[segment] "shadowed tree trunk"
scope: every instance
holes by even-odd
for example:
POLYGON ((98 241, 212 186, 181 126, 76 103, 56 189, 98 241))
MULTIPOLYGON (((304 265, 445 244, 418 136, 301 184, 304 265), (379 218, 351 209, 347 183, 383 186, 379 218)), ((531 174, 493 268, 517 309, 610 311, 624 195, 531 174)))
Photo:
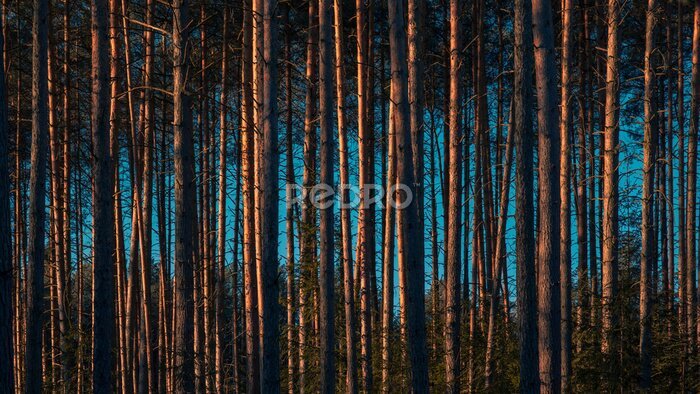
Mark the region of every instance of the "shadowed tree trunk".
POLYGON ((42 335, 44 295, 44 266, 45 248, 44 244, 45 228, 45 191, 48 126, 48 0, 34 0, 32 31, 32 120, 31 167, 30 178, 28 252, 26 327, 25 370, 25 391, 29 393, 40 393, 42 389, 42 335))
POLYGON ((109 114, 109 104, 110 94, 109 90, 108 29, 108 3, 104 0, 93 0, 91 9, 92 31, 92 108, 91 114, 93 154, 93 167, 92 176, 94 180, 93 201, 94 241, 93 286, 93 393, 109 393, 113 391, 112 358, 114 338, 114 262, 113 258, 114 244, 114 218, 112 209, 113 173, 110 151, 109 114))
POLYGON ((685 278, 686 284, 685 294, 686 298, 686 330, 689 349, 692 353, 695 347, 697 337, 696 328, 696 281, 695 277, 696 273, 697 255, 696 243, 697 239, 697 219, 696 215, 697 197, 697 153, 700 107, 700 1, 696 0, 694 4, 694 12, 692 54, 691 97, 691 114, 688 143, 687 200, 686 213, 687 217, 686 230, 687 251, 686 272, 685 278))
POLYGON ((539 381, 536 368, 538 356, 537 342, 536 311, 537 306, 535 276, 533 182, 532 170, 533 158, 532 101, 532 72, 533 62, 531 4, 531 0, 515 0, 514 5, 514 81, 513 132, 518 156, 516 162, 516 252, 518 296, 517 300, 519 341, 520 392, 539 392, 539 381))
POLYGON ((188 10, 188 0, 176 0, 173 4, 173 101, 174 149, 175 187, 175 308, 176 316, 175 333, 174 388, 177 393, 193 392, 194 386, 193 377, 194 373, 193 336, 194 332, 193 271, 195 251, 196 227, 193 209, 195 205, 194 148, 190 102, 191 98, 187 86, 189 55, 188 39, 190 30, 190 24, 188 10))
POLYGON ((551 10, 552 6, 549 0, 533 0, 533 40, 535 51, 535 71, 537 83, 538 119, 538 186, 539 207, 537 260, 538 264, 537 278, 538 284, 538 344, 539 356, 540 392, 553 393, 559 392, 561 383, 561 311, 560 307, 561 303, 559 282, 560 243, 556 236, 560 230, 560 197, 558 193, 560 189, 560 139, 558 127, 559 112, 556 88, 555 53, 551 10))
POLYGON ((263 109, 262 118, 261 187, 261 210, 266 214, 261 217, 262 255, 263 317, 261 352, 261 391, 265 393, 280 393, 279 352, 279 303, 278 298, 279 290, 278 261, 278 195, 277 188, 279 176, 278 172, 279 162, 277 94, 278 86, 277 58, 278 44, 277 0, 263 0, 263 34, 264 40, 262 76, 263 83, 262 92, 262 103, 263 109))
MULTIPOLYGON (((9 166, 10 162, 9 149, 9 130, 7 92, 5 84, 6 73, 6 65, 4 61, 5 53, 4 49, 0 53, 0 100, 0 380, 9 393, 14 387, 14 377, 13 364, 14 360, 13 337, 13 323, 14 307, 12 295, 14 284, 12 253, 12 236, 10 224, 11 220, 10 199, 10 187, 9 166)), ((5 20, 0 20, 0 49, 4 47, 5 20)), ((19 181, 15 187, 19 187, 19 181)), ((14 316, 17 320, 20 316, 14 316)), ((18 271, 15 275, 19 275, 18 271)))
MULTIPOLYGON (((228 67, 229 57, 228 51, 230 10, 226 2, 223 11, 222 51, 221 72, 221 84, 219 113, 220 117, 219 124, 219 175, 218 206, 217 259, 218 271, 216 287, 216 357, 215 362, 216 392, 222 394, 225 390, 225 353, 225 321, 224 311, 226 304, 226 245, 227 175, 227 167, 228 91, 229 87, 227 81, 229 69, 228 67)), ((237 362, 234 358, 234 369, 237 362)), ((236 291, 234 282, 234 292, 236 291)), ((234 337, 233 341, 238 340, 234 337)))
MULTIPOLYGON (((406 284, 405 292, 406 328, 408 351, 411 369, 411 389, 416 392, 428 392, 428 378, 425 319, 424 288, 424 263, 419 254, 418 242, 422 242, 422 236, 419 232, 418 202, 407 200, 407 195, 399 200, 406 206, 398 209, 399 264, 405 266, 406 284)), ((394 108, 394 123, 396 136, 397 168, 397 183, 405 185, 413 192, 415 183, 413 163, 413 152, 410 136, 410 114, 408 96, 408 79, 405 24, 403 19, 404 11, 402 2, 397 0, 389 0, 388 4, 390 32, 391 64, 391 101, 394 108)))

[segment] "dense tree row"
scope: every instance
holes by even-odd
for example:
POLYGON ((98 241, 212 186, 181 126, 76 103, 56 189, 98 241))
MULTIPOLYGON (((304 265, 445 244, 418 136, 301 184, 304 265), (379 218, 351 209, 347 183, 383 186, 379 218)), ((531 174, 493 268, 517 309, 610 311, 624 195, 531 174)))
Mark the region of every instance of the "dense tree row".
POLYGON ((172 0, 3 0, 0 25, 0 392, 404 392, 700 392, 700 310, 698 306, 698 133, 700 117, 700 1, 560 0, 401 0, 344 2, 339 0, 172 0), (312 192, 320 184, 337 191, 337 196, 320 198, 312 192))

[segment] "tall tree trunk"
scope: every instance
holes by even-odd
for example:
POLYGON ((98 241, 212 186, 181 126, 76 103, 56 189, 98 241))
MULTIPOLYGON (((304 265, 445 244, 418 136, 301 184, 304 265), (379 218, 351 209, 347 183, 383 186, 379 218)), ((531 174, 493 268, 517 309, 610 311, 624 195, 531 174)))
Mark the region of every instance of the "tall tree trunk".
MULTIPOLYGON (((371 33, 369 15, 369 5, 361 0, 356 0, 357 70, 358 107, 357 111, 358 121, 358 130, 359 184, 360 190, 365 190, 367 184, 373 183, 370 165, 373 153, 370 149, 372 136, 372 130, 369 122, 370 100, 369 67, 371 33)), ((360 205, 360 210, 358 222, 358 252, 357 264, 360 275, 359 281, 361 337, 361 357, 362 387, 364 391, 370 391, 372 387, 372 352, 370 296, 370 269, 371 263, 374 259, 374 250, 373 229, 374 225, 372 208, 366 199, 366 193, 362 195, 360 205)))
POLYGON ((446 247, 447 256, 445 269, 446 287, 445 325, 446 371, 447 391, 455 394, 460 392, 459 370, 460 366, 460 317, 461 303, 460 299, 461 281, 461 253, 462 169, 462 140, 461 103, 461 58, 460 54, 461 48, 460 4, 459 0, 450 0, 450 101, 449 112, 450 144, 449 148, 450 160, 448 174, 449 187, 448 192, 449 200, 446 221, 447 232, 446 247))
MULTIPOLYGON (((334 313, 335 305, 334 284, 334 207, 333 200, 326 199, 320 203, 329 205, 320 209, 320 301, 320 323, 321 367, 321 393, 335 393, 335 366, 334 313)), ((319 0, 319 85, 320 127, 320 182, 328 190, 334 189, 333 116, 333 59, 332 0, 319 0)))
POLYGON ((311 327, 314 313, 311 302, 316 282, 315 265, 316 241, 315 235, 316 227, 316 213, 308 193, 316 182, 316 159, 317 142, 315 121, 317 116, 316 98, 317 68, 318 30, 314 28, 318 15, 317 8, 318 0, 310 0, 308 6, 308 12, 309 24, 307 34, 306 59, 306 87, 304 129, 304 157, 303 186, 307 193, 303 200, 302 215, 300 263, 299 305, 300 309, 299 322, 299 346, 300 354, 299 359, 300 389, 302 393, 309 389, 309 381, 307 373, 307 369, 310 362, 309 351, 313 338, 311 327))
POLYGON ((559 129, 561 145, 560 158, 560 199, 561 203, 560 214, 560 266, 561 322, 561 392, 568 392, 570 387, 569 378, 571 371, 572 354, 571 345, 572 314, 571 285, 571 197, 570 183, 571 175, 571 139, 573 127, 572 123, 571 94, 571 72, 572 54, 571 19, 573 11, 573 0, 561 0, 562 12, 561 93, 561 115, 559 121, 559 129))
POLYGON ((532 96, 532 72, 533 62, 531 0, 515 0, 514 7, 514 74, 513 131, 518 159, 516 163, 516 250, 518 301, 519 360, 520 368, 520 392, 539 392, 539 382, 536 366, 538 358, 537 339, 537 310, 534 241, 533 164, 532 96))
POLYGON ((616 351, 616 344, 615 333, 617 322, 613 306, 617 294, 618 280, 618 175, 619 128, 618 121, 619 86, 618 62, 619 46, 618 42, 619 4, 617 0, 608 0, 607 24, 608 28, 607 37, 607 59, 605 83, 605 100, 604 143, 602 177, 603 184, 602 195, 603 204, 602 221, 602 310, 602 327, 603 333, 601 347, 604 354, 610 357, 612 374, 614 374, 615 364, 612 360, 616 351))
MULTIPOLYGON (((425 320, 424 287, 424 268, 417 244, 422 241, 422 236, 419 232, 418 202, 407 200, 407 194, 401 201, 403 206, 398 211, 400 225, 398 229, 399 245, 399 261, 405 267, 406 281, 405 293, 406 327, 408 350, 411 368, 411 385, 414 392, 428 392, 428 377, 425 320)), ((388 4, 390 33, 391 65, 391 100, 394 110, 397 157, 397 183, 405 185, 412 191, 415 184, 415 175, 413 165, 413 152, 410 135, 410 113, 408 95, 408 77, 406 49, 406 41, 403 4, 397 0, 390 0, 388 4)))
POLYGON ((656 265, 653 240, 655 236, 652 224, 652 218, 654 190, 654 182, 658 121, 656 111, 656 86, 653 53, 655 49, 656 15, 656 0, 648 0, 646 16, 645 50, 644 61, 644 137, 643 141, 644 151, 642 205, 642 243, 640 268, 641 274, 640 289, 640 387, 644 390, 649 390, 651 386, 652 308, 652 282, 651 278, 652 266, 656 265))
POLYGON ((42 391, 42 336, 44 293, 44 266, 45 248, 44 244, 45 228, 45 192, 48 126, 48 0, 34 0, 32 31, 32 135, 30 185, 28 253, 26 329, 25 372, 25 391, 29 393, 38 393, 42 391))
MULTIPOLYGON (((10 198, 10 185, 9 166, 10 162, 9 149, 9 126, 7 92, 5 84, 6 70, 4 43, 5 28, 6 20, 0 20, 0 48, 4 48, 0 53, 0 98, 0 380, 9 393, 14 389, 14 377, 13 364, 14 360, 13 337, 13 322, 19 317, 15 315, 13 300, 14 277, 13 273, 11 221, 10 198)), ((19 182, 14 186, 19 188, 19 182)), ((19 276, 19 270, 14 274, 19 276)), ((19 200, 14 201, 18 204, 19 200)))
MULTIPOLYGON (((263 59, 263 81, 262 96, 263 100, 261 176, 262 176, 261 209, 264 214, 261 219, 262 247, 262 262, 263 308, 264 324, 262 328, 261 359, 261 391, 267 393, 280 393, 279 358, 279 304, 278 299, 279 287, 278 264, 278 186, 279 149, 277 141, 278 127, 277 93, 278 85, 277 58, 278 43, 277 0, 264 0, 263 17, 264 42, 263 59)), ((332 220, 329 227, 332 229, 332 220)))
POLYGON ((346 393, 353 394, 358 393, 357 382, 357 365, 355 329, 356 325, 354 293, 352 246, 351 211, 349 206, 350 198, 348 189, 350 185, 348 151, 348 142, 345 109, 345 86, 343 24, 343 3, 339 0, 334 1, 334 19, 336 82, 336 111, 338 119, 338 139, 340 184, 343 189, 341 193, 341 224, 344 300, 346 349, 346 393))
POLYGON ((697 236, 697 218, 696 214, 697 196, 697 151, 700 109, 700 1, 696 0, 694 4, 694 17, 692 53, 691 98, 691 114, 688 143, 687 199, 686 216, 687 214, 686 233, 687 248, 686 273, 685 277, 686 283, 685 295, 686 299, 686 326, 687 340, 690 346, 690 352, 694 350, 697 337, 696 328, 696 276, 697 252, 696 246, 697 236))
POLYGON ((683 7, 684 2, 679 0, 677 11, 678 78, 677 113, 678 137, 678 207, 678 235, 679 239, 678 246, 679 253, 678 272, 678 297, 679 301, 678 316, 680 331, 684 333, 685 327, 685 312, 686 308, 685 289, 685 271, 687 256, 686 227, 686 215, 684 207, 686 206, 685 192, 687 191, 685 185, 685 116, 684 84, 685 80, 683 48, 684 44, 683 21, 684 12, 683 7))
POLYGON ((191 26, 189 18, 187 0, 176 0, 173 4, 173 98, 174 102, 173 113, 174 136, 175 200, 175 308, 176 314, 175 335, 174 386, 175 392, 194 392, 194 383, 192 378, 194 374, 193 335, 194 331, 193 272, 196 234, 195 219, 192 207, 195 207, 194 144, 192 132, 192 115, 190 105, 191 98, 187 86, 189 55, 188 39, 191 26))
POLYGON ((253 25, 252 0, 247 0, 243 5, 243 32, 242 39, 243 43, 242 64, 242 98, 241 111, 242 115, 241 130, 241 176, 243 184, 243 254, 244 266, 245 321, 246 331, 246 385, 248 393, 255 393, 260 390, 259 367, 259 324, 257 286, 256 251, 255 238, 255 196, 254 175, 255 171, 254 138, 255 129, 254 124, 253 77, 253 25))
POLYGON ((537 255, 538 269, 538 343, 539 355, 540 391, 546 393, 559 392, 561 383, 561 306, 559 280, 560 244, 556 234, 560 231, 560 197, 558 193, 560 189, 560 138, 558 129, 559 111, 557 103, 554 38, 551 11, 552 7, 549 0, 533 0, 533 40, 535 51, 535 71, 537 83, 538 117, 538 172, 540 176, 538 183, 539 209, 539 226, 537 255))
POLYGON ((93 391, 97 393, 109 393, 113 391, 112 357, 114 338, 114 262, 113 257, 114 245, 113 179, 113 172, 110 152, 109 98, 110 100, 108 62, 108 3, 104 0, 93 0, 91 9, 92 31, 92 109, 91 113, 93 156, 94 161, 92 175, 94 182, 93 199, 94 247, 93 278, 93 331, 95 340, 93 346, 93 391))

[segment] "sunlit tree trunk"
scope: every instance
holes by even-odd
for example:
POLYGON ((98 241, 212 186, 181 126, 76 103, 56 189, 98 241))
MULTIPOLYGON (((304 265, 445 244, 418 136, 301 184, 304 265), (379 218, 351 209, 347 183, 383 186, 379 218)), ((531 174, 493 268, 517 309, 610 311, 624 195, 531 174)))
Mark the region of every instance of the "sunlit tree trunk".
POLYGON ((243 5, 242 60, 242 96, 241 111, 242 115, 241 128, 241 170, 243 201, 243 249, 244 277, 246 344, 246 387, 248 393, 257 393, 260 389, 259 370, 259 319, 258 312, 256 254, 255 235, 255 202, 254 179, 255 166, 254 151, 254 132, 255 134, 253 91, 253 39, 252 21, 253 17, 251 0, 246 0, 243 5))
MULTIPOLYGON (((357 382, 357 365, 355 329, 356 325, 354 293, 352 245, 351 212, 349 205, 350 197, 348 189, 343 189, 341 193, 341 201, 344 207, 340 210, 341 218, 342 255, 343 273, 345 325, 346 349, 346 393, 353 394, 358 393, 357 382)), ((334 18, 336 85, 336 111, 338 120, 338 138, 340 185, 347 188, 350 184, 348 155, 348 143, 345 108, 345 86, 343 24, 343 3, 339 0, 334 1, 334 18)))
MULTIPOLYGON (((602 197, 603 201, 602 224, 602 299, 602 337, 601 348, 604 354, 608 356, 615 354, 616 348, 615 330, 617 325, 617 321, 613 306, 613 301, 617 295, 618 281, 618 180, 619 176, 618 169, 619 127, 618 123, 619 83, 618 63, 619 59, 618 28, 619 22, 619 4, 617 0, 608 0, 607 25, 607 58, 605 84, 605 99, 604 146, 602 176, 603 184, 602 197)), ((610 367, 614 369, 614 362, 610 367)))
MULTIPOLYGON (((320 235, 319 239, 320 247, 320 288, 319 299, 320 313, 321 393, 335 393, 335 357, 334 320, 335 299, 334 290, 334 209, 333 198, 327 198, 321 203, 326 203, 330 206, 320 208, 320 235)), ((333 0, 319 0, 319 95, 320 117, 320 184, 327 186, 328 190, 334 189, 334 164, 333 113, 333 47, 332 12, 333 0)))
POLYGON ((460 0, 450 0, 450 99, 449 116, 450 138, 450 161, 448 170, 449 194, 448 210, 446 214, 447 229, 446 250, 447 255, 445 271, 446 287, 445 325, 446 371, 447 392, 460 393, 459 371, 460 367, 460 317, 461 303, 460 299, 461 281, 461 242, 462 180, 462 156, 461 87, 461 58, 460 53, 461 49, 460 0))
POLYGON ((571 372, 572 353, 571 346, 572 312, 571 285, 571 201, 570 179, 572 175, 571 164, 572 113, 571 82, 572 46, 572 34, 571 21, 573 10, 573 0, 562 0, 561 77, 561 113, 559 121, 559 129, 561 145, 560 156, 560 199, 561 203, 560 214, 561 223, 560 228, 560 262, 561 326, 561 392, 569 391, 569 376, 571 372))
MULTIPOLYGON (((356 6, 357 72, 358 107, 357 111, 358 127, 359 186, 361 191, 368 184, 372 183, 370 166, 372 153, 369 149, 372 137, 372 129, 368 121, 370 100, 369 67, 371 34, 369 16, 369 6, 365 1, 357 0, 356 6)), ((360 360, 362 377, 361 386, 364 391, 370 391, 372 387, 372 352, 370 296, 370 270, 371 262, 374 258, 374 240, 369 238, 373 233, 374 222, 372 216, 373 211, 363 196, 361 199, 358 226, 358 252, 357 264, 359 271, 361 343, 361 355, 360 360)))
POLYGON ((643 170, 641 256, 640 268, 641 274, 640 289, 640 387, 644 390, 649 390, 651 386, 652 309, 652 282, 651 278, 652 266, 656 264, 653 241, 655 234, 652 223, 654 184, 658 122, 656 111, 656 86, 653 53, 655 49, 656 15, 656 0, 647 0, 644 66, 644 134, 643 142, 644 154, 643 170))

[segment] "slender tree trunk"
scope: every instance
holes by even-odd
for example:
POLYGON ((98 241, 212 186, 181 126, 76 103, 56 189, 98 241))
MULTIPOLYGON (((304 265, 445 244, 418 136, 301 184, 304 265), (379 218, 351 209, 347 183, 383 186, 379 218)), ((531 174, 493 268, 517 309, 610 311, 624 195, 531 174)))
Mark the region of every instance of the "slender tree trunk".
POLYGON ((539 392, 539 381, 536 367, 538 358, 537 339, 537 305, 535 276, 533 178, 532 168, 533 163, 532 96, 532 73, 533 61, 531 5, 530 0, 514 0, 514 69, 515 73, 514 82, 513 131, 518 156, 516 163, 516 251, 518 298, 518 328, 520 341, 519 352, 520 376, 520 392, 539 392))
POLYGON ((571 294, 571 198, 570 181, 572 173, 571 168, 571 138, 572 134, 571 83, 572 43, 571 30, 571 19, 573 11, 573 0, 562 0, 562 41, 561 64, 561 114, 559 122, 559 129, 561 145, 560 156, 560 199, 561 203, 560 214, 560 266, 561 322, 561 392, 568 392, 570 387, 569 378, 571 371, 572 354, 571 345, 572 316, 571 309, 572 305, 571 294))
POLYGON ((461 249, 462 173, 462 152, 461 91, 461 81, 460 74, 461 58, 460 53, 461 49, 460 0, 450 0, 450 99, 449 116, 450 138, 450 160, 448 172, 449 187, 448 191, 449 199, 448 210, 446 214, 447 228, 446 251, 447 255, 445 271, 446 285, 445 335, 446 359, 446 375, 447 391, 453 393, 460 393, 459 371, 460 367, 460 317, 461 303, 460 299, 461 279, 461 249))
POLYGON ((303 186, 308 195, 304 197, 302 209, 301 246, 299 305, 300 309, 299 322, 299 342, 300 358, 299 362, 300 388, 302 393, 309 389, 309 381, 307 371, 309 361, 309 349, 313 340, 312 329, 312 324, 314 312, 311 302, 316 282, 315 267, 316 240, 315 236, 316 226, 316 212, 311 203, 309 192, 316 182, 316 158, 317 142, 315 121, 317 116, 316 98, 317 62, 318 32, 315 28, 318 15, 317 8, 318 0, 310 0, 308 7, 309 26, 307 34, 306 59, 306 88, 304 130, 304 157, 303 186))
MULTIPOLYGON (((411 369, 411 385, 414 392, 428 392, 428 377, 425 320, 424 287, 424 263, 419 254, 418 242, 422 242, 422 236, 419 232, 419 224, 418 203, 402 199, 401 202, 408 205, 397 210, 400 224, 398 229, 399 245, 399 261, 405 268, 406 279, 405 298, 407 343, 411 369)), ((397 157, 397 173, 398 183, 405 185, 412 190, 415 183, 413 164, 413 152, 410 136, 410 113, 408 95, 408 78, 405 27, 403 19, 403 3, 397 0, 390 0, 388 4, 389 15, 391 59, 391 101, 394 108, 397 157)))
MULTIPOLYGON (((0 49, 0 62, 3 66, 0 70, 0 380, 9 393, 14 389, 14 373, 13 368, 14 356, 12 323, 19 317, 15 315, 13 300, 14 277, 13 273, 11 221, 10 198, 10 185, 9 166, 10 162, 9 149, 9 126, 7 92, 5 84, 6 70, 4 42, 6 20, 0 20, 0 49)), ((19 181, 15 185, 19 189, 19 181)), ((14 203, 20 203, 17 199, 14 203)), ((18 271, 15 275, 19 275, 18 271)))
POLYGON ((556 236, 560 229, 560 197, 557 193, 560 189, 560 159, 560 137, 557 128, 559 117, 559 111, 557 103, 554 40, 552 24, 551 5, 549 0, 533 0, 533 33, 535 53, 535 70, 537 82, 538 116, 538 172, 541 176, 538 182, 539 210, 539 226, 537 255, 538 269, 538 341, 539 355, 540 391, 547 393, 559 393, 561 386, 561 306, 559 282, 560 245, 556 236))
POLYGON ((336 111, 338 119, 338 133, 340 185, 344 188, 341 192, 341 224, 344 300, 346 349, 346 393, 353 394, 358 393, 357 382, 357 369, 356 340, 355 331, 356 325, 354 293, 352 246, 351 211, 349 205, 350 198, 348 189, 350 185, 348 151, 348 144, 345 109, 345 86, 343 24, 343 3, 339 0, 334 1, 334 18, 336 81, 336 111))
POLYGON ((687 257, 686 226, 686 215, 685 210, 686 202, 685 195, 686 191, 685 182, 685 116, 684 84, 685 80, 683 48, 684 43, 683 24, 683 2, 678 0, 677 19, 678 71, 677 119, 678 129, 678 180, 679 178, 678 195, 678 234, 679 239, 678 248, 679 252, 678 275, 679 323, 681 334, 685 329, 685 312, 686 308, 685 289, 685 270, 687 257))
MULTIPOLYGON (((329 204, 326 208, 320 207, 320 303, 321 387, 321 393, 335 393, 335 368, 334 311, 335 305, 334 284, 334 208, 333 199, 327 199, 321 203, 329 204)), ((333 59, 332 0, 319 0, 319 94, 320 116, 320 182, 329 190, 334 189, 333 118, 333 59)))
MULTIPOLYGON (((369 16, 369 5, 361 0, 356 0, 356 9, 357 60, 358 118, 358 132, 359 184, 360 190, 364 190, 367 184, 373 183, 370 166, 372 153, 370 150, 372 135, 371 127, 369 123, 370 101, 369 67, 371 34, 369 16)), ((370 289, 370 269, 371 263, 374 259, 373 220, 373 211, 365 199, 365 192, 360 203, 360 210, 358 224, 359 252, 357 262, 360 275, 359 279, 361 340, 361 357, 362 387, 364 391, 370 391, 372 387, 372 355, 370 289)))
POLYGON ((652 307, 652 284, 651 277, 652 267, 656 264, 653 241, 655 234, 651 223, 652 219, 655 164, 658 121, 656 111, 656 83, 654 73, 653 53, 655 49, 656 15, 656 0, 648 0, 646 16, 645 50, 644 63, 644 113, 645 121, 643 145, 644 149, 642 207, 642 244, 640 268, 641 272, 640 297, 640 388, 648 391, 651 387, 652 307))
POLYGON ((191 98, 187 86, 189 48, 188 41, 190 26, 187 0, 176 0, 173 4, 173 97, 174 101, 173 114, 174 136, 175 200, 175 306, 176 316, 175 333, 174 388, 177 393, 190 392, 194 391, 194 381, 193 334, 194 330, 193 273, 196 234, 195 219, 192 208, 195 204, 194 151, 194 144, 192 132, 192 115, 190 105, 191 98))
POLYGON ((265 214, 261 217, 262 253, 263 317, 261 352, 261 391, 267 393, 280 393, 279 358, 279 304, 278 299, 279 287, 278 264, 278 186, 279 148, 277 143, 278 125, 277 94, 278 84, 277 59, 278 41, 277 0, 263 0, 263 35, 264 39, 262 81, 263 79, 262 98, 263 109, 262 118, 262 144, 261 173, 262 178, 261 209, 265 214))
POLYGON ((295 251, 294 214, 295 188, 296 182, 294 168, 293 135, 293 106, 292 83, 291 42, 292 28, 289 22, 289 15, 290 7, 284 7, 285 33, 285 63, 286 115, 286 180, 287 186, 286 190, 287 196, 286 215, 287 257, 287 314, 288 390, 289 394, 293 394, 295 387, 295 372, 297 364, 296 356, 295 325, 295 301, 296 297, 294 284, 295 278, 295 251))
POLYGON ((696 246, 697 236, 697 218, 696 214, 697 196, 697 151, 700 108, 700 1, 696 0, 694 4, 694 17, 692 53, 691 98, 691 114, 688 143, 687 200, 686 212, 687 218, 686 228, 687 254, 685 279, 686 283, 685 295, 686 299, 686 326, 687 340, 690 346, 690 352, 694 350, 697 337, 696 328, 696 276, 697 252, 696 246))
POLYGON ((260 390, 259 367, 259 319, 258 312, 256 254, 255 235, 255 199, 254 176, 255 170, 254 141, 255 125, 254 121, 253 82, 253 34, 251 1, 247 0, 243 5, 243 31, 242 78, 242 100, 241 111, 242 115, 241 130, 241 161, 243 197, 243 244, 245 308, 246 344, 246 385, 248 393, 255 393, 260 390))
POLYGON ((619 85, 618 62, 619 46, 618 41, 619 5, 617 0, 608 0, 607 32, 607 62, 606 69, 604 150, 603 155, 603 188, 602 193, 603 201, 602 224, 602 327, 603 333, 601 347, 604 354, 609 357, 611 376, 614 376, 616 368, 615 363, 617 345, 615 332, 617 325, 617 321, 613 303, 617 295, 618 277, 618 178, 619 127, 618 122, 619 85))
POLYGON ((396 223, 395 218, 395 210, 391 204, 396 200, 396 193, 390 193, 396 182, 396 155, 395 132, 392 107, 390 107, 388 135, 387 136, 387 145, 386 196, 384 228, 383 273, 382 284, 383 288, 382 297, 382 332, 381 336, 382 344, 382 393, 389 393, 391 389, 391 381, 390 366, 392 353, 390 345, 394 306, 394 244, 396 223))
MULTIPOLYGON (((495 367, 493 357, 495 345, 496 323, 496 313, 498 306, 498 294, 500 287, 501 275, 504 271, 502 266, 505 262, 506 245, 505 244, 505 236, 508 213, 508 209, 510 189, 510 180, 514 140, 512 129, 513 122, 512 119, 513 112, 511 107, 511 115, 510 128, 506 142, 506 148, 504 158, 499 200, 500 202, 497 232, 496 257, 494 260, 497 264, 494 272, 493 291, 489 308, 489 318, 485 364, 485 368, 486 388, 490 387, 493 381, 493 375, 495 367)), ((508 295, 504 293, 504 298, 508 295)))
POLYGON ((34 0, 32 35, 32 131, 30 189, 28 247, 28 258, 27 287, 25 371, 25 391, 29 393, 40 393, 42 389, 42 340, 45 248, 44 244, 45 228, 45 192, 48 126, 48 0, 34 0))

